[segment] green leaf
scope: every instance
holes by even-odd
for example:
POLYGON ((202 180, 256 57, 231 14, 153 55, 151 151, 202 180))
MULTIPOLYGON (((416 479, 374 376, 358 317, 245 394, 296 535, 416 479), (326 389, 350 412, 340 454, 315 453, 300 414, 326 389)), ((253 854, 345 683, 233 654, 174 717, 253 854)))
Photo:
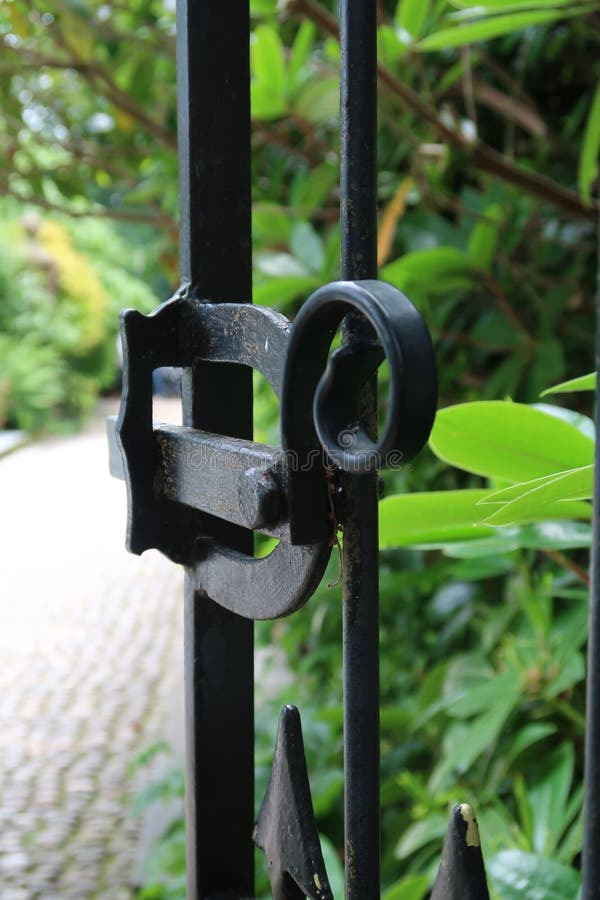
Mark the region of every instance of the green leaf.
POLYGON ((293 227, 290 244, 290 248, 295 256, 306 268, 310 272, 317 274, 321 272, 324 262, 325 254, 322 240, 317 232, 309 222, 302 222, 293 227))
POLYGON ((277 11, 277 0, 250 0, 250 11, 252 16, 261 17, 266 16, 275 15, 277 11))
POLYGON ((439 766, 434 770, 429 783, 431 790, 439 790, 451 775, 466 773, 475 760, 485 751, 495 743, 499 734, 518 701, 519 694, 512 691, 503 695, 498 693, 493 705, 467 727, 461 722, 447 730, 444 742, 446 752, 439 766))
POLYGON ((395 856, 399 859, 405 859, 410 855, 433 841, 438 841, 445 835, 447 828, 447 816, 440 814, 432 814, 412 824, 406 829, 395 850, 395 856))
POLYGON ((337 122, 339 111, 339 79, 336 75, 329 78, 322 78, 317 81, 311 81, 301 92, 294 105, 294 111, 300 116, 315 124, 328 124, 337 122))
POLYGON ((463 491, 444 491, 390 496, 382 501, 379 506, 380 547, 385 548, 437 541, 465 540, 489 535, 490 531, 486 526, 475 525, 481 518, 481 513, 476 504, 490 493, 484 490, 467 490, 463 491))
POLYGON ((331 890, 334 897, 342 897, 344 893, 344 871, 337 852, 331 841, 325 835, 319 834, 321 848, 331 890))
MULTIPOLYGON (((509 501, 482 521, 493 526, 516 524, 539 518, 539 513, 550 504, 554 507, 556 501, 572 501, 590 499, 593 495, 593 486, 594 466, 590 465, 526 483, 515 485, 492 494, 483 504, 496 503, 503 500, 509 501)), ((565 517, 586 518, 591 514, 591 508, 583 503, 580 516, 575 512, 567 512, 565 517)), ((565 503, 564 508, 574 509, 571 503, 565 503)))
POLYGON ((546 773, 529 791, 529 802, 532 810, 533 832, 533 848, 536 852, 551 855, 556 849, 563 832, 571 822, 564 819, 574 771, 574 753, 571 743, 562 743, 550 758, 546 759, 544 768, 546 773))
POLYGON ((417 549, 441 549, 448 556, 460 559, 475 559, 493 554, 507 554, 520 548, 527 549, 565 549, 586 548, 591 545, 591 529, 590 525, 579 522, 557 520, 537 523, 516 528, 506 528, 494 533, 488 538, 476 538, 471 541, 457 541, 453 543, 433 543, 419 544, 417 549))
POLYGON ((381 269, 381 278, 402 290, 423 289, 445 294, 453 288, 468 287, 472 282, 477 268, 471 259, 462 251, 453 247, 442 246, 412 251, 381 269))
POLYGON ((274 94, 283 96, 285 90, 286 70, 284 49, 278 31, 270 25, 264 24, 254 29, 251 40, 251 52, 252 74, 254 78, 270 86, 274 94))
POLYGON ((591 188, 598 174, 598 160, 600 152, 600 82, 596 88, 586 124, 579 166, 578 181, 579 189, 586 203, 591 202, 591 188))
POLYGON ((487 40, 514 32, 527 27, 552 22, 564 17, 580 14, 583 8, 579 8, 567 11, 561 9, 551 10, 547 9, 522 12, 516 12, 506 15, 498 15, 475 22, 456 26, 433 33, 420 42, 419 46, 422 51, 439 50, 487 40))
POLYGON ((303 265, 299 259, 291 254, 282 252, 265 252, 263 253, 257 253, 255 259, 255 265, 257 272, 273 277, 292 276, 298 276, 303 277, 310 274, 307 268, 303 265))
POLYGON ((316 33, 316 26, 311 21, 303 21, 300 26, 297 33, 292 46, 289 59, 288 74, 290 90, 297 89, 302 79, 303 71, 310 60, 310 56, 316 33))
POLYGON ((549 388, 542 392, 540 396, 543 397, 551 394, 564 393, 579 391, 592 391, 596 389, 597 377, 597 373, 593 372, 586 375, 575 378, 561 383, 549 388))
POLYGON ((429 877, 426 875, 409 875, 394 884, 383 893, 381 900, 419 900, 425 893, 429 885, 429 877))
POLYGON ((396 17, 398 23, 413 39, 418 40, 423 32, 423 28, 427 19, 430 4, 429 0, 401 0, 396 17))
POLYGON ((487 207, 483 213, 483 217, 474 228, 470 237, 467 250, 469 258, 476 267, 485 270, 489 270, 494 260, 499 237, 500 225, 503 218, 502 208, 496 203, 487 207))
POLYGON ((401 39, 406 36, 394 26, 385 24, 378 27, 377 35, 377 53, 379 62, 385 66, 393 66, 401 59, 405 56, 409 48, 409 44, 401 39))
POLYGON ((438 412, 429 444, 438 457, 448 463, 475 474, 510 482, 521 482, 579 467, 593 464, 594 442, 570 424, 528 405, 504 401, 479 401, 449 407, 438 412))
POLYGON ((310 217, 315 209, 323 204, 331 190, 337 183, 338 172, 336 167, 327 162, 315 167, 308 172, 302 171, 297 174, 290 189, 290 203, 294 208, 294 212, 297 217, 303 216, 310 217))
POLYGON ((481 9, 499 12, 504 12, 515 9, 529 9, 537 7, 548 8, 573 5, 574 0, 483 0, 475 4, 470 0, 450 0, 452 6, 463 8, 467 8, 473 11, 481 9))
POLYGON ((455 718, 468 718, 478 713, 486 712, 492 707, 508 698, 512 697, 511 705, 515 703, 522 690, 523 676, 514 669, 510 669, 473 687, 470 683, 462 692, 449 698, 445 706, 451 716, 455 718))
POLYGON ((538 409, 547 414, 558 418, 572 425, 579 431, 591 440, 595 442, 595 425, 593 419, 576 411, 567 408, 544 403, 533 403, 531 407, 538 409))
POLYGON ((253 81, 250 88, 251 100, 251 108, 253 118, 267 120, 280 117, 285 112, 285 105, 280 94, 273 90, 269 84, 257 81, 253 81))
POLYGON ((288 244, 291 233, 291 224, 289 215, 281 206, 272 203, 253 204, 252 213, 252 233, 257 242, 261 242, 268 245, 270 243, 288 244))
MULTIPOLYGON (((543 692, 544 698, 553 698, 570 689, 575 685, 582 682, 585 677, 585 666, 584 659, 582 654, 573 650, 568 657, 561 662, 560 668, 546 687, 543 692)), ((584 633, 581 642, 585 641, 585 631, 584 633)), ((559 659, 555 662, 558 666, 559 659)))
POLYGON ((284 50, 278 33, 272 26, 264 24, 257 27, 252 33, 251 46, 251 65, 252 69, 251 100, 252 115, 257 118, 267 119, 279 117, 285 111, 286 77, 286 71, 284 50))
POLYGON ((508 768, 515 759, 523 752, 541 740, 555 733, 557 729, 557 725, 547 722, 545 723, 533 723, 525 726, 518 731, 505 754, 504 764, 508 768))
POLYGON ((275 278, 254 287, 253 292, 254 302, 262 306, 274 306, 279 309, 283 309, 293 300, 299 297, 306 298, 318 285, 318 281, 313 277, 306 275, 290 275, 275 278))
POLYGON ((493 886, 503 900, 575 900, 580 886, 580 873, 547 857, 518 850, 502 850, 487 863, 488 875, 493 886))
MULTIPOLYGON (((526 482, 519 482, 494 491, 481 501, 480 505, 496 507, 511 502, 540 487, 550 484, 563 475, 573 472, 581 473, 582 469, 576 469, 561 473, 556 473, 526 482)), ((584 467, 586 470, 591 467, 584 467)), ((554 499, 564 499, 561 497, 554 499)))

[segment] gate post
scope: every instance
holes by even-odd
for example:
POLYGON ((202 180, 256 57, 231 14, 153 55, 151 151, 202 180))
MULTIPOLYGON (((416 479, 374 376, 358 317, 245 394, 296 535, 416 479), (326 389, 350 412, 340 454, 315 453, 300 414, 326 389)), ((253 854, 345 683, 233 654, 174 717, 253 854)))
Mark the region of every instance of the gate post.
MULTIPOLYGON (((594 481, 593 517, 588 627, 586 693, 584 797, 581 900, 600 900, 600 407, 596 390, 594 418, 596 433, 594 481)), ((595 370, 600 372, 600 221, 599 224, 598 266, 596 301, 596 327, 595 370)))
MULTIPOLYGON (((345 472, 342 479, 343 519, 343 563, 344 783, 346 886, 346 900, 380 900, 380 791, 379 676, 378 469, 365 473, 345 472)), ((372 0, 344 0, 340 5, 340 171, 341 277, 347 280, 375 279, 377 275, 377 197, 376 168, 377 118, 377 4, 372 0)), ((361 416, 364 428, 374 440, 377 432, 377 376, 373 373, 363 389, 361 416)), ((350 313, 344 320, 342 328, 344 346, 374 339, 373 330, 361 315, 350 313)))
MULTIPOLYGON (((178 143, 180 208, 180 261, 182 296, 207 302, 252 302, 251 225, 249 22, 249 1, 177 0, 178 143)), ((254 818, 253 622, 222 608, 204 593, 198 592, 189 571, 185 581, 185 647, 187 900, 195 900, 217 893, 251 897, 254 889, 254 849, 251 836, 254 818)), ((184 426, 252 440, 252 372, 244 367, 194 361, 184 374, 182 398, 184 426)), ((253 534, 237 526, 213 517, 200 525, 200 533, 208 533, 227 546, 252 556, 253 534)))

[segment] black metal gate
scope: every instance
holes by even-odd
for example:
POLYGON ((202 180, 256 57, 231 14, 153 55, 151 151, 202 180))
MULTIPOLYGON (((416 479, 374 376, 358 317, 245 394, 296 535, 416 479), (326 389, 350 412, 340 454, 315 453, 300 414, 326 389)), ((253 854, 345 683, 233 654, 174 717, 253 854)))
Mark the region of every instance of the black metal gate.
MULTIPOLYGON (((243 900, 254 893, 254 841, 266 852, 274 900, 331 897, 313 814, 298 711, 293 706, 282 710, 270 784, 258 820, 254 822, 253 620, 287 616, 307 601, 322 577, 339 527, 343 529, 343 623, 346 900, 379 899, 378 470, 391 461, 411 459, 427 441, 436 409, 436 370, 430 338, 419 314, 399 290, 376 280, 376 0, 342 0, 340 7, 341 75, 341 281, 321 288, 307 300, 293 324, 273 310, 251 306, 251 258, 249 24, 248 0, 178 0, 177 18, 181 288, 149 317, 130 310, 123 314, 124 386, 120 416, 112 426, 112 470, 126 478, 129 504, 127 548, 137 554, 152 546, 185 567, 185 684, 187 728, 187 900, 243 900), (281 449, 252 443, 252 367, 263 373, 281 400, 281 449), (152 426, 152 370, 165 364, 183 367, 183 426, 152 426), (376 370, 385 357, 390 367, 390 414, 380 436, 376 432, 376 370), (268 558, 253 558, 253 529, 280 541, 268 558), (337 327, 342 326, 342 347, 329 352, 337 327)), ((489 896, 473 812, 464 803, 453 811, 433 899, 478 900, 489 896)), ((600 897, 597 798, 600 794, 600 702, 598 660, 592 643, 588 743, 589 772, 583 897, 600 897)), ((594 573, 594 597, 598 596, 598 572, 594 573)), ((590 634, 599 628, 594 612, 590 634)))

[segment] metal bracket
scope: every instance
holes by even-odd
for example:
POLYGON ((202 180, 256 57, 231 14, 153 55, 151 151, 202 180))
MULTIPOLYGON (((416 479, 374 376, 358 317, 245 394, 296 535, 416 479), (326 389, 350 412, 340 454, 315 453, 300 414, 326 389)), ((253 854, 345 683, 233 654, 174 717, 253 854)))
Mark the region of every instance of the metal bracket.
POLYGON ((280 450, 251 442, 183 427, 153 425, 151 377, 154 368, 167 365, 190 367, 199 361, 246 365, 261 371, 279 396, 289 331, 289 320, 269 309, 243 304, 210 304, 176 296, 147 317, 131 309, 121 314, 124 366, 122 406, 117 421, 109 423, 109 439, 119 450, 111 452, 114 474, 124 474, 128 492, 127 547, 136 554, 153 547, 191 570, 196 590, 204 592, 222 607, 250 619, 273 619, 291 613, 309 599, 321 579, 330 554, 327 540, 292 544, 286 518, 286 487, 289 464, 280 450), (212 526, 215 517, 276 537, 280 542, 266 558, 252 558, 216 543, 212 526), (120 450, 122 467, 115 461, 120 450))

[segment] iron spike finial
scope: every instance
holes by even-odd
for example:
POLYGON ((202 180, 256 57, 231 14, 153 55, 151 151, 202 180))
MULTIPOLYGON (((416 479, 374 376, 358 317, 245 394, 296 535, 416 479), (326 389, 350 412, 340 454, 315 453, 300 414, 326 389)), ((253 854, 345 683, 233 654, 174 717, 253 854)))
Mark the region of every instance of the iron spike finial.
POLYGON ((271 778, 257 821, 254 835, 255 843, 265 852, 268 863, 273 900, 334 900, 327 876, 314 815, 304 751, 300 714, 296 707, 287 704, 281 711, 271 778))
POLYGON ((445 839, 439 870, 430 900, 489 900, 489 895, 477 821, 472 807, 466 802, 455 806, 451 814, 448 828, 445 839))

